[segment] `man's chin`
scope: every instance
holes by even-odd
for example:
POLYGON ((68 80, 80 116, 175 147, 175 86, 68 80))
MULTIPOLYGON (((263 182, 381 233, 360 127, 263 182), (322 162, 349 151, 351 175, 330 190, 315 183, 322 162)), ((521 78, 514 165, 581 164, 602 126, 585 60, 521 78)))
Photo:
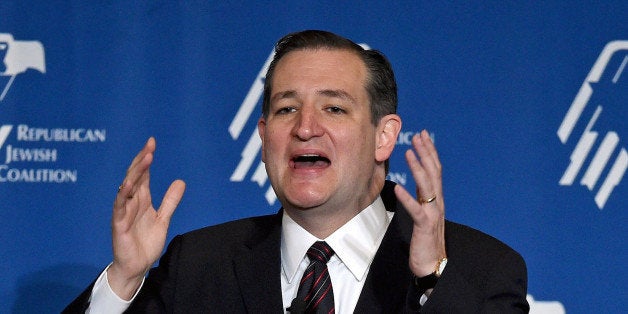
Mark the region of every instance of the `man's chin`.
POLYGON ((296 211, 307 211, 314 210, 321 207, 324 203, 324 202, 310 200, 306 201, 300 200, 296 200, 294 201, 289 201, 287 206, 283 206, 289 208, 290 208, 296 211))

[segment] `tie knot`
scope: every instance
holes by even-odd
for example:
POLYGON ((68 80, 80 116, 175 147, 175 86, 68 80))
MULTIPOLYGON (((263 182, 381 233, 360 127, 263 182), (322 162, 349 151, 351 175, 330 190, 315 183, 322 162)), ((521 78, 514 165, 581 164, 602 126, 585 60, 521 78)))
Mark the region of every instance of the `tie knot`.
POLYGON ((326 264, 334 253, 332 249, 326 242, 322 241, 317 241, 308 249, 307 254, 308 258, 312 261, 319 261, 326 264))

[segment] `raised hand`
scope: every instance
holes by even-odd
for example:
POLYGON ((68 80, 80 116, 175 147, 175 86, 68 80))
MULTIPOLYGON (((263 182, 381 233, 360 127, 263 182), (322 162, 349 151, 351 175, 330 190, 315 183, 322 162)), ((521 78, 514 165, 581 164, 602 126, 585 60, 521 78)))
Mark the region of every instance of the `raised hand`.
POLYGON ((168 228, 171 216, 182 198, 185 188, 185 182, 176 179, 170 186, 165 194, 158 211, 153 206, 149 185, 150 177, 149 168, 152 163, 156 146, 155 139, 150 137, 140 152, 136 155, 128 169, 124 180, 118 191, 113 207, 112 224, 112 234, 114 259, 107 273, 109 283, 113 291, 121 298, 127 300, 131 298, 141 283, 143 277, 160 255, 164 247, 168 228))
POLYGON ((418 277, 424 277, 434 272, 439 260, 446 257, 444 230, 444 202, 442 188, 442 169, 436 149, 427 131, 423 130, 420 134, 415 135, 412 140, 413 147, 418 155, 419 159, 411 149, 406 152, 405 156, 416 184, 416 198, 400 185, 395 186, 395 192, 397 197, 405 207, 414 221, 410 250, 409 266, 412 272, 418 277))

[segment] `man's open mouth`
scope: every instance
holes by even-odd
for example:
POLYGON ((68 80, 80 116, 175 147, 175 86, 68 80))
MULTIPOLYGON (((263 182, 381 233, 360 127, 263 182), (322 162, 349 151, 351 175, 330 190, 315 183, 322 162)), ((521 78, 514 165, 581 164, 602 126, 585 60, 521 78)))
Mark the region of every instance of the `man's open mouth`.
POLYGON ((312 154, 308 154, 304 155, 301 155, 293 157, 292 161, 294 169, 317 168, 323 168, 329 166, 331 162, 329 159, 323 156, 312 154))

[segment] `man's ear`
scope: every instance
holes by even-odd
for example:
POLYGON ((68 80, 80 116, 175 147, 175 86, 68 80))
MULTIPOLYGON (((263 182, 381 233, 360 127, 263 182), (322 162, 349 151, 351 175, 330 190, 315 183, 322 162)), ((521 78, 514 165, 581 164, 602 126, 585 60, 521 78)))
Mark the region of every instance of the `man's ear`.
POLYGON ((261 149, 262 157, 262 161, 265 162, 265 152, 264 147, 265 139, 264 135, 265 133, 265 129, 266 123, 264 117, 261 117, 258 121, 257 127, 258 129, 258 133, 260 137, 262 145, 261 149))
POLYGON ((375 159, 379 162, 383 162, 389 158, 393 151, 402 125, 401 118, 395 114, 390 114, 381 118, 377 128, 375 159))

